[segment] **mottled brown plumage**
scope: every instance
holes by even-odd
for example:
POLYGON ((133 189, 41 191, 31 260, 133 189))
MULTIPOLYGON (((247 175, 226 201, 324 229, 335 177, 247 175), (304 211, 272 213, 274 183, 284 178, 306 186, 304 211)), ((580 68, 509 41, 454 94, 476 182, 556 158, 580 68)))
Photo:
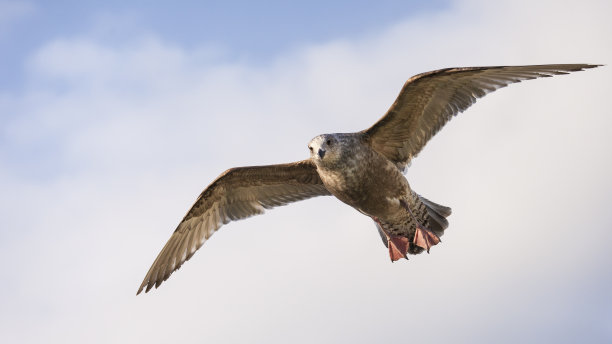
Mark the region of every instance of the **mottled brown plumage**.
POLYGON ((426 250, 437 243, 448 225, 446 218, 451 214, 450 208, 429 201, 412 190, 402 172, 430 139, 454 116, 466 109, 479 98, 495 90, 520 81, 578 71, 598 66, 582 64, 484 67, 442 69, 417 75, 407 81, 396 100, 385 115, 369 129, 357 133, 320 135, 309 141, 310 159, 288 164, 234 168, 226 171, 204 190, 178 226, 154 262, 137 292, 157 287, 194 254, 197 249, 223 224, 262 213, 267 209, 320 195, 332 195, 373 219, 393 261, 426 250))
POLYGON ((139 294, 146 287, 146 291, 150 290, 154 285, 157 287, 170 276, 172 272, 180 268, 183 263, 190 258, 213 233, 224 224, 233 221, 264 213, 264 209, 267 209, 316 196, 331 195, 323 185, 312 162, 308 160, 293 163, 277 165, 233 168, 224 172, 203 191, 181 222, 159 254, 147 274, 138 292, 139 294))

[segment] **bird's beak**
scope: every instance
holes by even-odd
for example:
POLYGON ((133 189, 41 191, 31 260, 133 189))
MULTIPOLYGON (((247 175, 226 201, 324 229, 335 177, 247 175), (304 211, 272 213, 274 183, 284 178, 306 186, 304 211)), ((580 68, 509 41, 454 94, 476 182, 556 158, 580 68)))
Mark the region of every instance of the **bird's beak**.
POLYGON ((322 160, 323 156, 324 157, 326 151, 322 149, 319 149, 318 152, 318 154, 322 160))

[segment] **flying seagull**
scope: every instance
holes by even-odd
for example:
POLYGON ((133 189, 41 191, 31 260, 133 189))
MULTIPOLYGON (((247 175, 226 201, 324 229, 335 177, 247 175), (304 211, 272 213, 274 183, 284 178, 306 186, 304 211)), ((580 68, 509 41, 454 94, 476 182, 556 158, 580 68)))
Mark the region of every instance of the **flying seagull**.
POLYGON ((331 195, 373 219, 392 261, 427 250, 440 242, 440 237, 448 226, 447 218, 451 213, 451 209, 431 201, 413 191, 403 174, 410 162, 433 136, 454 116, 465 110, 478 99, 495 90, 520 81, 569 73, 599 66, 586 64, 558 64, 546 65, 478 67, 442 69, 415 75, 405 83, 398 97, 384 116, 368 129, 359 132, 325 134, 317 136, 309 142, 310 159, 286 164, 232 168, 224 172, 202 192, 180 223, 149 269, 137 293, 157 287, 187 260, 224 224, 256 215, 263 214, 264 210, 317 196, 331 195))

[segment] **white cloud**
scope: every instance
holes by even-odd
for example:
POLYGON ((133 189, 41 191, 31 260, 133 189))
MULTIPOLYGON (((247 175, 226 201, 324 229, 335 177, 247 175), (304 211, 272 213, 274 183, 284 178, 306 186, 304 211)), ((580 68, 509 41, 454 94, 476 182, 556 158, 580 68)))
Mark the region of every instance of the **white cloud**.
POLYGON ((605 1, 576 4, 528 3, 457 2, 452 10, 392 25, 385 31, 358 40, 329 42, 288 52, 267 66, 254 67, 242 62, 224 63, 199 50, 187 50, 147 35, 130 47, 119 48, 84 38, 60 38, 45 45, 30 59, 28 88, 22 95, 2 97, 13 113, 1 132, 7 147, 27 155, 1 167, 3 226, 0 258, 5 264, 0 332, 10 340, 24 342, 56 341, 89 342, 206 340, 212 342, 288 342, 367 342, 390 340, 478 342, 574 342, 585 337, 599 342, 612 339, 609 254, 611 217, 606 209, 612 200, 612 150, 607 129, 611 124, 606 98, 611 92, 609 67, 516 85, 486 97, 436 135, 407 174, 415 190, 455 210, 443 244, 428 254, 391 265, 371 221, 336 200, 325 198, 276 209, 263 216, 227 225, 161 288, 142 298, 133 295, 150 263, 198 192, 224 169, 232 166, 286 162, 305 158, 308 139, 323 132, 360 130, 372 124, 390 105, 405 79, 416 73, 446 66, 576 62, 607 63, 612 55, 608 18, 612 6, 605 1), (43 181, 23 176, 24 161, 34 149, 52 157, 51 162, 28 164, 43 169, 52 166, 57 172, 43 181))

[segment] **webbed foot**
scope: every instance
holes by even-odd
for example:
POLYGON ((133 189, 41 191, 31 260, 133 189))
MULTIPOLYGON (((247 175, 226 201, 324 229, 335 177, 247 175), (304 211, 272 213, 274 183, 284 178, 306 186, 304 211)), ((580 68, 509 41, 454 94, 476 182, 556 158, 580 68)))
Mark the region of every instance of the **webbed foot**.
POLYGON ((388 245, 390 257, 392 262, 396 261, 402 258, 408 259, 407 254, 409 246, 409 239, 404 237, 398 236, 388 236, 388 245))
POLYGON ((417 225, 413 242, 416 245, 422 248, 427 250, 427 253, 429 253, 430 248, 435 245, 442 241, 440 239, 436 234, 429 230, 419 225, 417 225))
POLYGON ((386 239, 386 245, 389 250, 389 254, 392 262, 396 261, 402 258, 408 259, 407 255, 410 244, 410 240, 406 237, 393 235, 384 230, 382 225, 377 218, 373 217, 374 221, 378 224, 378 228, 380 232, 386 239))

